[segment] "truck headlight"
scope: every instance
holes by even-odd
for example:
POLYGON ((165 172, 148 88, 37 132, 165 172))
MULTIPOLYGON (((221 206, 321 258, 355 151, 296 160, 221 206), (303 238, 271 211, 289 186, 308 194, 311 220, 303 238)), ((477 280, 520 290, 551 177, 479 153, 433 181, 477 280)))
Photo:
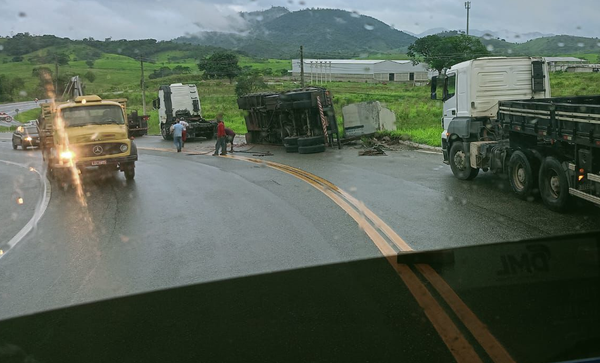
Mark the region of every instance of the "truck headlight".
POLYGON ((122 144, 120 147, 120 151, 124 153, 125 152, 128 150, 128 145, 126 144, 122 144))
POLYGON ((32 137, 25 137, 25 141, 32 141, 32 137))
POLYGON ((74 156, 73 152, 69 151, 64 151, 60 153, 60 158, 62 159, 69 160, 73 158, 74 156))

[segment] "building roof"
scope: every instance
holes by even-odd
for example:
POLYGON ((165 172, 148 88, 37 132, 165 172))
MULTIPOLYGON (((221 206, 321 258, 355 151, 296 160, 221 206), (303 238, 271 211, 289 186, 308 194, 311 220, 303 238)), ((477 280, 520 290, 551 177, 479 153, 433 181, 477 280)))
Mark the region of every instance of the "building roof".
POLYGON ((586 60, 573 57, 544 57, 544 59, 548 62, 577 62, 579 63, 586 62, 586 60))
MULTIPOLYGON (((365 60, 343 59, 304 59, 305 64, 313 62, 317 63, 324 62, 322 63, 343 64, 375 64, 388 61, 386 60, 365 60)), ((411 62, 410 60, 388 60, 399 64, 405 64, 411 62)), ((299 59, 294 59, 293 62, 299 62, 299 59)))

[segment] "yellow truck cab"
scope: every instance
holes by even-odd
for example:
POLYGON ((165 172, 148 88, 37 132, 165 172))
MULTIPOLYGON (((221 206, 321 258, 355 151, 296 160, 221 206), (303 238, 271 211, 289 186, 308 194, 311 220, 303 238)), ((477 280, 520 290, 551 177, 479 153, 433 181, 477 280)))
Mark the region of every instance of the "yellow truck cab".
POLYGON ((44 159, 53 178, 73 177, 73 172, 82 173, 89 169, 119 170, 124 172, 126 179, 131 180, 135 175, 135 163, 138 159, 137 150, 133 140, 129 138, 126 111, 126 99, 110 100, 102 100, 98 95, 77 96, 73 101, 42 104, 42 113, 38 122, 44 159))

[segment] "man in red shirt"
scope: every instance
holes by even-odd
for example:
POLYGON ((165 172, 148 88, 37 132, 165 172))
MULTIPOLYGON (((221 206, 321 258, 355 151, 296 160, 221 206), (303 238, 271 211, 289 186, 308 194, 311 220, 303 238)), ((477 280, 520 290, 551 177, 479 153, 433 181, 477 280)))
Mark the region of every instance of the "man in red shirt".
POLYGON ((219 155, 219 148, 221 148, 221 153, 220 155, 226 155, 227 153, 227 135, 226 135, 224 123, 221 115, 220 113, 217 117, 218 124, 217 127, 217 138, 215 146, 215 151, 213 155, 214 156, 215 156, 219 155))

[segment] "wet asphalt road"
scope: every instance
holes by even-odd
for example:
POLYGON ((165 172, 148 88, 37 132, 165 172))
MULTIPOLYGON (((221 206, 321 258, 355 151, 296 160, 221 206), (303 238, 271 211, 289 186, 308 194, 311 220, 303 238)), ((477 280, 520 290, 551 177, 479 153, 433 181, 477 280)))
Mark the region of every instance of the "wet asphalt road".
MULTIPOLYGON (((142 148, 171 148, 172 144, 157 137, 144 137, 136 141, 141 150, 135 182, 127 182, 119 172, 105 177, 90 175, 83 180, 83 198, 78 198, 76 189, 64 190, 54 183, 47 211, 33 231, 0 258, 0 320, 46 310, 144 292, 291 270, 380 257, 381 253, 361 228, 336 204, 304 181, 263 165, 217 157, 147 150, 142 148)), ((391 227, 415 250, 474 245, 598 229, 598 209, 583 205, 567 216, 546 211, 540 202, 523 202, 511 196, 507 181, 485 174, 469 184, 453 178, 449 169, 441 163, 439 154, 408 150, 389 152, 387 156, 357 157, 358 151, 351 147, 315 155, 286 154, 278 147, 256 147, 240 155, 271 160, 295 166, 325 178, 354 195, 391 227), (273 156, 253 156, 257 150, 271 150, 273 156)), ((327 301, 329 324, 335 324, 343 316, 363 317, 364 323, 389 321, 391 326, 370 333, 381 346, 381 359, 389 359, 395 355, 384 349, 385 344, 394 344, 411 361, 450 361, 452 357, 407 290, 384 259, 379 259, 358 267, 307 270, 295 284, 302 286, 302 281, 315 281, 308 290, 327 301)), ((5 217, 1 244, 26 221, 40 200, 41 182, 26 168, 0 162, 0 172, 13 178, 0 189, 3 200, 11 201, 0 206, 0 215, 5 217), (15 202, 15 196, 24 198, 22 206, 15 202)), ((0 134, 0 159, 42 170, 39 150, 12 151, 8 134, 0 134)), ((212 142, 188 142, 186 150, 208 150, 212 142)), ((270 289, 264 285, 265 295, 248 293, 247 297, 259 305, 270 289)), ((277 278, 292 294, 300 292, 285 279, 277 278)), ((486 306, 480 313, 494 316, 486 306)), ((348 352, 356 346, 344 341, 348 352)), ((307 305, 316 303, 305 295, 307 305)))

